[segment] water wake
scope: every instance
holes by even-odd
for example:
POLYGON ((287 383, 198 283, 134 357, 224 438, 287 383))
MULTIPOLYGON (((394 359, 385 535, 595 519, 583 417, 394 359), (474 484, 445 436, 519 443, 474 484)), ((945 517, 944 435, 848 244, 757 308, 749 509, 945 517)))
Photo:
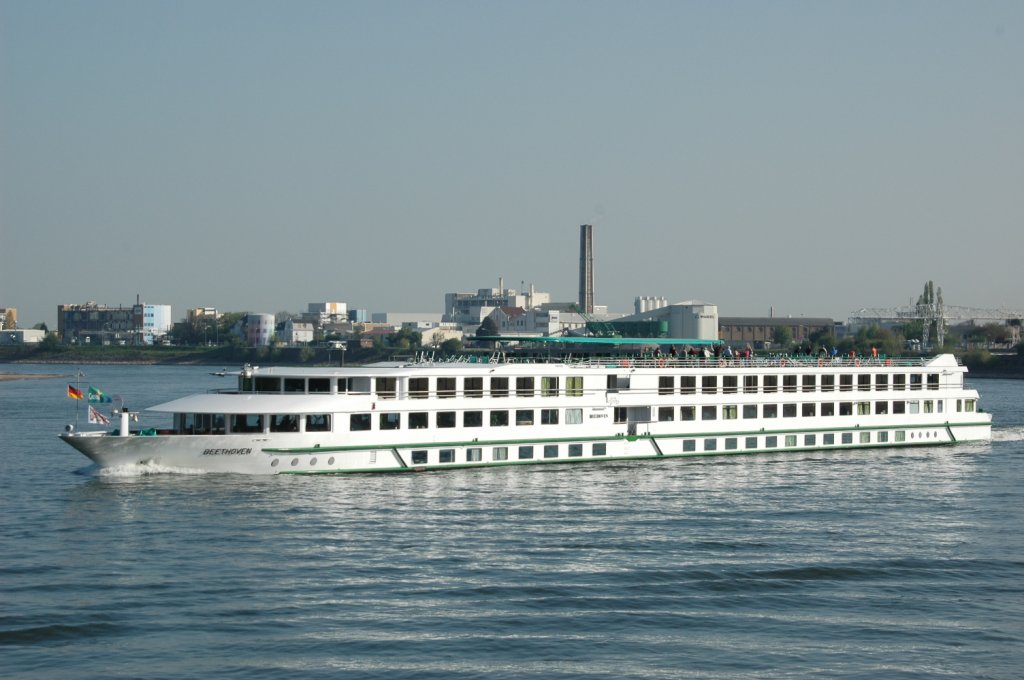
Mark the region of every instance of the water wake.
POLYGON ((1016 426, 1014 427, 997 427, 992 429, 992 441, 997 441, 1001 442, 1008 441, 1024 441, 1024 426, 1016 426))
POLYGON ((130 464, 98 469, 95 476, 106 478, 130 478, 161 474, 194 475, 204 475, 206 471, 198 469, 168 466, 149 462, 138 464, 130 464))

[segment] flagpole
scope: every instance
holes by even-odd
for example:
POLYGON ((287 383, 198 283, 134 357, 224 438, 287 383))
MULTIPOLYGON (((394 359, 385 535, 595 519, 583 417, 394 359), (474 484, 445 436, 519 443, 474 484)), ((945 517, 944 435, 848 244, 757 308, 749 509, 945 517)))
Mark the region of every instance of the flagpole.
MULTIPOLYGON (((84 399, 78 398, 80 399, 76 399, 75 429, 78 430, 79 424, 79 418, 80 402, 84 399)), ((81 378, 86 376, 78 369, 76 377, 76 389, 81 395, 80 384, 81 378)))

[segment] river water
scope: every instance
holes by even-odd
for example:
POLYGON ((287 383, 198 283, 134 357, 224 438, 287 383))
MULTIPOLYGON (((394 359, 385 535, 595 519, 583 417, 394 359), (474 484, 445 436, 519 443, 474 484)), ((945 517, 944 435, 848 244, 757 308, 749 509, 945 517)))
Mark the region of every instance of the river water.
MULTIPOLYGON (((493 678, 1020 678, 1024 662, 1024 382, 974 380, 995 420, 992 444, 914 449, 740 456, 731 458, 502 468, 415 474, 268 478, 130 471, 104 475, 55 436, 75 417, 75 402, 64 396, 69 378, 0 382, 0 675, 24 678, 364 677, 493 678)), ((140 407, 226 384, 203 368, 95 366, 81 380, 140 407)), ((72 373, 73 367, 16 365, 3 372, 72 373)))

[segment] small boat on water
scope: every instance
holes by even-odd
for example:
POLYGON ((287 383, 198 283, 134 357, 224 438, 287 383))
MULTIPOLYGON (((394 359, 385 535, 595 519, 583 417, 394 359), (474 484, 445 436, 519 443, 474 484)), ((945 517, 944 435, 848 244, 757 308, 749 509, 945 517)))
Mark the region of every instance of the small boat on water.
POLYGON ((991 415, 980 410, 978 392, 963 383, 966 370, 951 354, 928 357, 720 357, 660 355, 660 350, 642 354, 522 359, 501 355, 457 361, 411 360, 342 368, 262 368, 250 366, 226 373, 237 380, 230 389, 198 394, 150 407, 147 411, 173 414, 169 429, 130 429, 132 414, 120 409, 118 427, 108 431, 77 431, 71 427, 59 437, 102 467, 147 464, 202 471, 253 474, 324 474, 410 471, 529 464, 551 464, 880 447, 933 446, 991 439, 991 415))

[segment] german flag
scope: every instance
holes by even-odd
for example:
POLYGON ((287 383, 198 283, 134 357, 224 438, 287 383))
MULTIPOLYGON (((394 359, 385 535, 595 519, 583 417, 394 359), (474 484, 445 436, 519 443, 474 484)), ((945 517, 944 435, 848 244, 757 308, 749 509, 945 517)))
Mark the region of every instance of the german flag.
POLYGON ((67 396, 74 399, 81 400, 85 398, 82 391, 69 384, 67 390, 67 396))

